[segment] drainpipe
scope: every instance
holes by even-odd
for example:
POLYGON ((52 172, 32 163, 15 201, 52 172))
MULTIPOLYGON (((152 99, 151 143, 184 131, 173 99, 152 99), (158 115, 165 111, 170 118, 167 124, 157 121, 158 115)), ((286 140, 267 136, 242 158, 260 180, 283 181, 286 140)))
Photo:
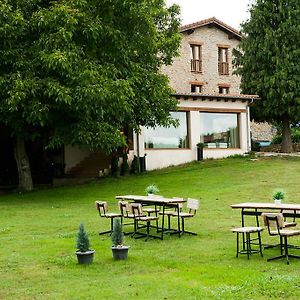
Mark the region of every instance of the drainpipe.
POLYGON ((139 143, 140 145, 139 140, 139 132, 136 133, 137 149, 137 159, 138 157, 137 161, 138 173, 140 173, 140 154, 139 143))
POLYGON ((247 110, 247 144, 248 152, 252 151, 251 150, 251 143, 250 126, 250 106, 254 101, 253 97, 250 102, 247 105, 246 112, 247 110))

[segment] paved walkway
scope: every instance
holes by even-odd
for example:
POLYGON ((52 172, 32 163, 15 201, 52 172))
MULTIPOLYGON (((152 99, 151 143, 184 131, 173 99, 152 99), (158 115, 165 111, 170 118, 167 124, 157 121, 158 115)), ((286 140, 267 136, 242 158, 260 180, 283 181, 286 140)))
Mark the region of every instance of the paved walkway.
POLYGON ((274 156, 285 156, 296 157, 300 157, 300 152, 289 153, 285 153, 271 152, 257 152, 257 156, 263 156, 267 157, 274 156))

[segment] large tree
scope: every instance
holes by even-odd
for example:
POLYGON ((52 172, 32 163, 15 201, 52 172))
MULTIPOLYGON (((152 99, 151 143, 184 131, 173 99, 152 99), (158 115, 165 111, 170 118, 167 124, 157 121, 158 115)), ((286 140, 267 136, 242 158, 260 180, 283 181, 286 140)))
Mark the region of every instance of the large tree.
POLYGON ((254 119, 260 121, 267 121, 271 123, 281 123, 283 129, 282 152, 293 152, 292 146, 290 129, 290 125, 300 121, 300 21, 300 0, 257 0, 250 9, 251 15, 250 19, 242 25, 242 30, 244 37, 241 42, 239 51, 235 53, 236 57, 235 61, 238 68, 238 73, 243 76, 241 86, 244 93, 257 94, 262 98, 256 104, 253 109, 254 119))
POLYGON ((79 145, 87 145, 92 148, 110 151, 125 143, 119 129, 126 124, 137 130, 139 125, 167 125, 173 122, 168 111, 176 109, 177 101, 170 96, 172 92, 168 85, 168 78, 159 72, 162 65, 171 63, 180 44, 179 23, 179 10, 177 6, 166 7, 164 0, 62 0, 58 1, 40 0, 1 0, 0 5, 0 122, 8 127, 15 140, 15 156, 18 167, 20 188, 27 190, 33 189, 29 164, 24 145, 25 140, 39 138, 40 133, 45 131, 50 132, 49 146, 56 147, 64 144, 79 145))

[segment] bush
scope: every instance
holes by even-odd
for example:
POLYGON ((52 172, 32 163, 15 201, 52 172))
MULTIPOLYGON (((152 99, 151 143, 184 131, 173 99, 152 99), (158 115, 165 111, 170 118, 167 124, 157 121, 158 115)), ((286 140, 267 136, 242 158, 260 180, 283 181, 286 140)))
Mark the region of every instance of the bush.
MULTIPOLYGON (((292 128, 291 129, 291 133, 292 143, 300 143, 300 128, 298 127, 294 127, 292 128)), ((281 144, 282 142, 282 135, 276 135, 272 140, 272 144, 281 144)))
POLYGON ((251 141, 251 147, 252 151, 254 151, 259 152, 261 147, 259 143, 252 140, 251 141))

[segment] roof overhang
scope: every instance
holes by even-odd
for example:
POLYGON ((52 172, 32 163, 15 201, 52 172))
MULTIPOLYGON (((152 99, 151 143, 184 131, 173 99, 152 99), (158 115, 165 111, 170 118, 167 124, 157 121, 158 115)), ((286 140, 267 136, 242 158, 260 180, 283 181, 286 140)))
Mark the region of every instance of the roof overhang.
POLYGON ((228 38, 230 39, 234 38, 238 40, 241 40, 243 36, 241 32, 226 24, 219 20, 214 17, 207 19, 197 22, 191 24, 185 25, 180 28, 180 33, 186 32, 189 34, 193 33, 195 29, 206 26, 211 27, 215 27, 223 31, 228 34, 228 38))
POLYGON ((234 102, 239 101, 244 102, 248 102, 252 103, 257 100, 261 100, 260 99, 258 95, 235 94, 206 94, 200 93, 202 94, 194 93, 175 93, 174 96, 179 100, 183 100, 204 101, 215 101, 234 102))

